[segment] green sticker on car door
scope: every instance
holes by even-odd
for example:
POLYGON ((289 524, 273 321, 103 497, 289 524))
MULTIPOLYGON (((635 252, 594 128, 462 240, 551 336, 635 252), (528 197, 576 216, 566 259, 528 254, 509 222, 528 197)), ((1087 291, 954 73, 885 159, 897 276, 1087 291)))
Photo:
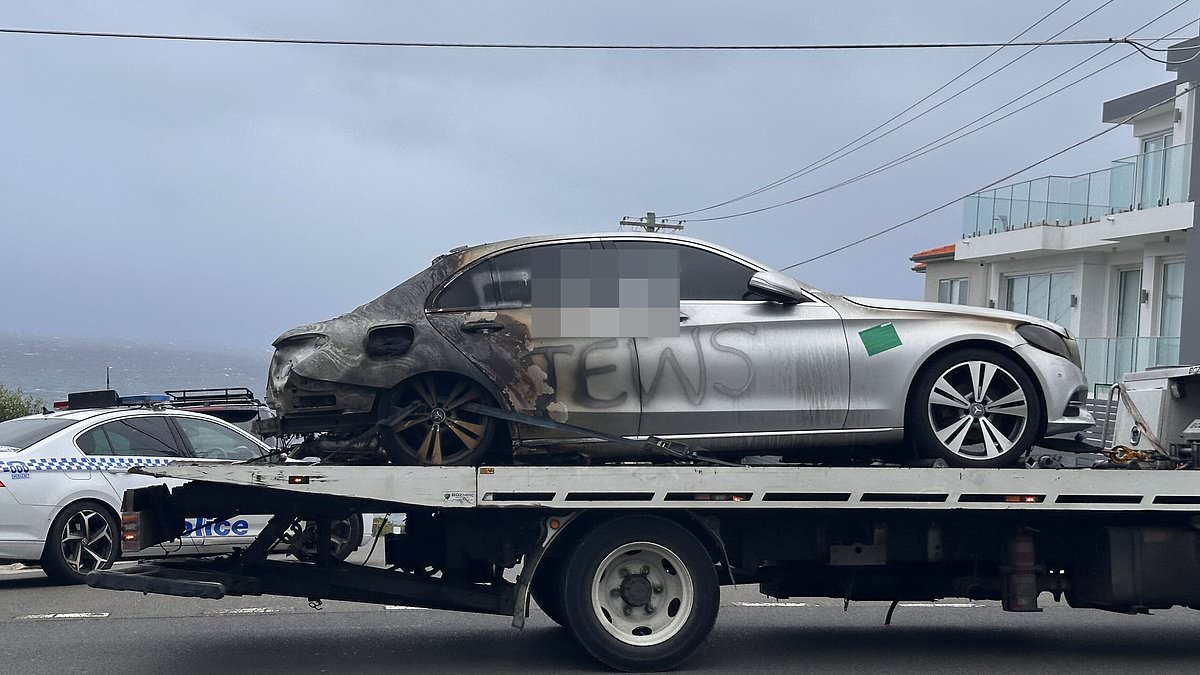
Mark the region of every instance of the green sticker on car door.
POLYGON ((859 331, 859 335, 869 357, 901 345, 901 341, 893 324, 889 322, 859 331))

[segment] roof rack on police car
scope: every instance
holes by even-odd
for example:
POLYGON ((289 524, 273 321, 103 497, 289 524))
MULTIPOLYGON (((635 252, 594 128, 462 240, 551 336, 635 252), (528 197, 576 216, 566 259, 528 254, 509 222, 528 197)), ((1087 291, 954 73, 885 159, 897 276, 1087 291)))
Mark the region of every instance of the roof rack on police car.
POLYGON ((246 387, 230 387, 228 388, 205 388, 168 390, 164 392, 169 398, 169 402, 176 407, 189 406, 198 406, 216 404, 235 404, 260 405, 258 400, 250 389, 246 387))

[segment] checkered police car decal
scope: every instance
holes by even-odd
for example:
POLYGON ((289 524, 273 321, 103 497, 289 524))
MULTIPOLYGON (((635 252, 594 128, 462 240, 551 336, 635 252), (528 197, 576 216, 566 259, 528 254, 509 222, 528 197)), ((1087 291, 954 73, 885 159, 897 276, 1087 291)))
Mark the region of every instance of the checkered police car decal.
POLYGON ((16 479, 29 478, 32 473, 39 472, 96 471, 123 472, 135 466, 164 466, 176 460, 169 458, 146 458, 102 456, 92 457, 67 457, 33 458, 26 460, 16 460, 0 461, 0 474, 8 474, 10 478, 16 479))

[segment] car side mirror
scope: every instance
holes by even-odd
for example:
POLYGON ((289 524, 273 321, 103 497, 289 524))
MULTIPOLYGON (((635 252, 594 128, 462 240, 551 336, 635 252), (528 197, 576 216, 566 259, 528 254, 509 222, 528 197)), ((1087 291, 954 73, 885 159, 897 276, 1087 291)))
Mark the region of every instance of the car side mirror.
POLYGON ((755 273, 748 282, 748 286, 751 291, 764 297, 771 301, 789 304, 804 302, 807 298, 798 282, 782 272, 774 271, 761 271, 755 273))

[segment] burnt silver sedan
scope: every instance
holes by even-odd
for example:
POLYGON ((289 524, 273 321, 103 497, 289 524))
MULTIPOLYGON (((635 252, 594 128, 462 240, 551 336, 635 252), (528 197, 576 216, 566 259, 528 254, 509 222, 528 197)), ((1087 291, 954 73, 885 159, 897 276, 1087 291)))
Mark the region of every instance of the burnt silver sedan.
POLYGON ((325 445, 379 443, 393 462, 412 464, 482 464, 521 460, 555 461, 559 452, 598 458, 630 456, 629 446, 478 414, 468 403, 489 405, 632 439, 671 438, 734 456, 767 453, 801 456, 815 448, 856 450, 905 443, 918 454, 968 468, 1012 465, 1043 436, 1086 429, 1094 422, 1083 406, 1087 391, 1074 338, 1062 327, 1026 315, 953 305, 846 297, 807 287, 781 272, 711 243, 676 236, 606 233, 522 238, 453 250, 392 290, 340 317, 291 329, 276 339, 267 390, 284 434, 318 434, 325 445))

